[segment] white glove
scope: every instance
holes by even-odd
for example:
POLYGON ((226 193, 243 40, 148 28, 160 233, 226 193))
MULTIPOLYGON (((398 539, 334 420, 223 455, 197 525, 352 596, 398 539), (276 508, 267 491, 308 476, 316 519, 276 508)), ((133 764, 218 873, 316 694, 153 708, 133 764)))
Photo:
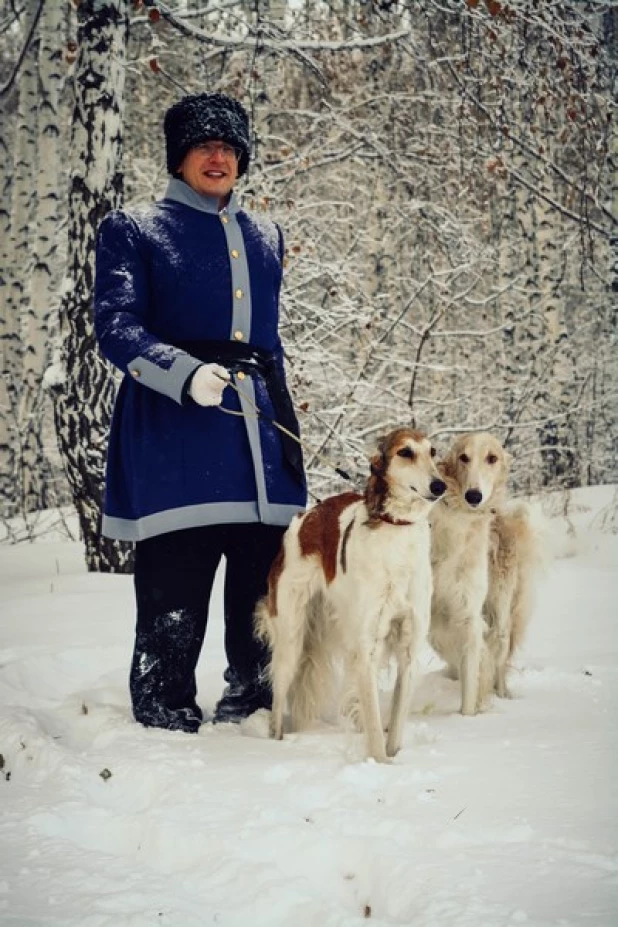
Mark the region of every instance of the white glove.
POLYGON ((230 374, 227 369, 217 364, 209 363, 198 367, 190 382, 189 393, 192 399, 201 406, 217 406, 221 403, 223 390, 230 380, 230 374))

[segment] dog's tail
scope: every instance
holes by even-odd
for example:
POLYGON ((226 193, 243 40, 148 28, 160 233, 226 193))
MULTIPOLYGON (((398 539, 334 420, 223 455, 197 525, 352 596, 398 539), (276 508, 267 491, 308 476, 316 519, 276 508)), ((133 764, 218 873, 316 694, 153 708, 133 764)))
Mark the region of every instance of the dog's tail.
MULTIPOLYGON (((287 693, 292 720, 292 730, 299 730, 304 728, 319 716, 332 699, 334 692, 333 648, 329 646, 329 635, 325 626, 324 615, 325 602, 322 594, 315 594, 302 607, 304 614, 301 649, 297 665, 289 667, 294 675, 287 693)), ((278 632, 277 624, 281 617, 273 614, 269 605, 269 599, 266 595, 256 606, 254 627, 256 637, 266 643, 271 654, 275 653, 280 659, 288 648, 285 641, 278 632)), ((276 665, 281 663, 271 658, 265 672, 272 686, 275 682, 276 665)))
POLYGON ((536 577, 545 572, 553 559, 553 555, 550 526, 548 520, 542 511, 540 505, 521 500, 516 500, 507 507, 506 514, 516 521, 518 528, 517 544, 520 550, 520 559, 526 566, 528 572, 536 577))
POLYGON ((269 570, 267 592, 258 602, 255 608, 253 622, 254 637, 266 644, 271 654, 275 645, 277 628, 276 619, 278 608, 278 582, 284 567, 285 559, 285 537, 269 570))
POLYGON ((255 608, 254 617, 254 636, 268 646, 271 651, 275 632, 273 617, 269 608, 269 597, 267 595, 259 600, 255 608))
POLYGON ((305 605, 305 622, 302 654, 289 695, 293 726, 295 730, 304 728, 312 721, 320 717, 331 704, 334 698, 337 674, 333 654, 339 652, 332 639, 334 623, 330 621, 327 612, 328 607, 323 594, 317 591, 305 605))
MULTIPOLYGON (((319 588, 318 571, 311 572, 311 563, 306 561, 301 583, 299 576, 295 581, 280 582, 284 567, 285 544, 271 567, 268 592, 257 604, 254 615, 254 635, 267 645, 271 657, 265 671, 274 693, 284 688, 291 713, 293 730, 301 729, 319 716, 331 696, 333 671, 331 622, 327 621, 325 598, 319 588)), ((286 542, 288 546, 294 543, 292 533, 286 542)))
POLYGON ((516 502, 509 513, 517 520, 518 528, 516 541, 519 549, 517 580, 513 598, 511 614, 511 635, 509 653, 511 659, 522 643, 534 608, 535 596, 539 582, 549 567, 552 557, 548 522, 539 507, 523 502, 516 502))

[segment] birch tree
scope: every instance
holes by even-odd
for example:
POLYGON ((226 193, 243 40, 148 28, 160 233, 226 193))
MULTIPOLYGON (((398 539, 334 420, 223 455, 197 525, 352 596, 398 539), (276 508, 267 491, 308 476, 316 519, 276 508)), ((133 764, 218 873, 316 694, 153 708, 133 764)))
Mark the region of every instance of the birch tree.
POLYGON ((5 434, 3 458, 11 481, 7 489, 10 511, 23 509, 23 498, 19 492, 23 447, 19 419, 19 408, 23 391, 23 367, 24 345, 21 325, 28 308, 29 292, 29 278, 32 270, 31 231, 35 201, 33 185, 36 164, 37 90, 37 41, 31 41, 24 51, 20 78, 15 130, 13 144, 10 222, 6 245, 4 270, 5 292, 1 313, 3 320, 3 360, 4 398, 6 405, 4 412, 5 434))
POLYGON ((111 571, 126 569, 128 555, 125 548, 100 536, 104 467, 109 418, 115 387, 108 368, 96 347, 92 317, 94 242, 99 220, 120 202, 122 194, 121 164, 125 74, 129 16, 129 0, 82 0, 78 8, 78 53, 74 76, 75 96, 70 145, 71 156, 69 202, 67 272, 60 312, 61 366, 54 390, 55 419, 60 449, 77 511, 85 547, 87 565, 90 570, 111 571))
POLYGON ((60 96, 64 79, 63 45, 62 40, 67 13, 63 0, 46 0, 38 28, 38 78, 36 138, 36 170, 34 174, 34 223, 30 240, 34 258, 30 284, 26 292, 21 334, 24 345, 22 387, 18 416, 21 445, 19 484, 23 512, 32 512, 58 502, 53 490, 49 464, 44 448, 46 395, 43 384, 43 375, 50 361, 50 317, 59 268, 59 236, 58 222, 65 199, 63 192, 65 181, 60 148, 60 96))
POLYGON ((3 500, 4 514, 8 514, 10 502, 14 502, 14 481, 12 477, 14 464, 14 447, 10 413, 13 402, 12 386, 17 366, 16 352, 18 341, 16 318, 7 314, 9 280, 8 276, 10 249, 12 170, 10 165, 11 135, 7 109, 0 106, 0 496, 3 500))

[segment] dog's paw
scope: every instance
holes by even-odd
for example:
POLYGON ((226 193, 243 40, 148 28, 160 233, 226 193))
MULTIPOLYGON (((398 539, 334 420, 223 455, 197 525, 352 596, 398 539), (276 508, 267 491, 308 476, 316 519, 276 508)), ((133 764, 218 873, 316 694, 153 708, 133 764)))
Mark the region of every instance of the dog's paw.
POLYGON ((509 687, 505 684, 501 684, 496 686, 496 693, 499 698, 507 699, 511 699, 514 697, 509 687))
POLYGON ((267 709, 259 709, 240 722, 240 732, 245 736, 267 739, 270 735, 270 718, 271 712, 267 709))
POLYGON ((372 755, 365 757, 365 763, 372 764, 391 765, 394 760, 385 753, 373 756, 372 755))

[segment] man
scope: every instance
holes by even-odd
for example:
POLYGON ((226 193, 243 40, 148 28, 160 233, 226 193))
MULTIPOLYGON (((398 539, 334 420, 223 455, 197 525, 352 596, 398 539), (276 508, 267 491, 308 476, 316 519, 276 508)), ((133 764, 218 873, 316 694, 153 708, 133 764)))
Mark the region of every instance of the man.
POLYGON ((109 441, 103 534, 135 542, 136 640, 129 682, 135 718, 144 725, 196 732, 203 718, 196 701, 195 670, 206 630, 208 606, 215 573, 222 556, 226 561, 224 603, 227 686, 215 709, 214 722, 238 721, 271 702, 270 688, 262 677, 267 653, 253 635, 253 606, 266 589, 267 576, 287 525, 307 501, 300 446, 273 425, 274 420, 297 434, 297 425, 286 386, 278 322, 283 250, 282 232, 274 223, 241 210, 232 188, 248 167, 250 152, 249 118, 241 104, 223 94, 203 93, 184 97, 167 111, 164 122, 168 170, 172 176, 163 199, 146 209, 113 212, 101 222, 97 246, 95 297, 95 327, 102 353, 125 373, 115 406, 109 441))

